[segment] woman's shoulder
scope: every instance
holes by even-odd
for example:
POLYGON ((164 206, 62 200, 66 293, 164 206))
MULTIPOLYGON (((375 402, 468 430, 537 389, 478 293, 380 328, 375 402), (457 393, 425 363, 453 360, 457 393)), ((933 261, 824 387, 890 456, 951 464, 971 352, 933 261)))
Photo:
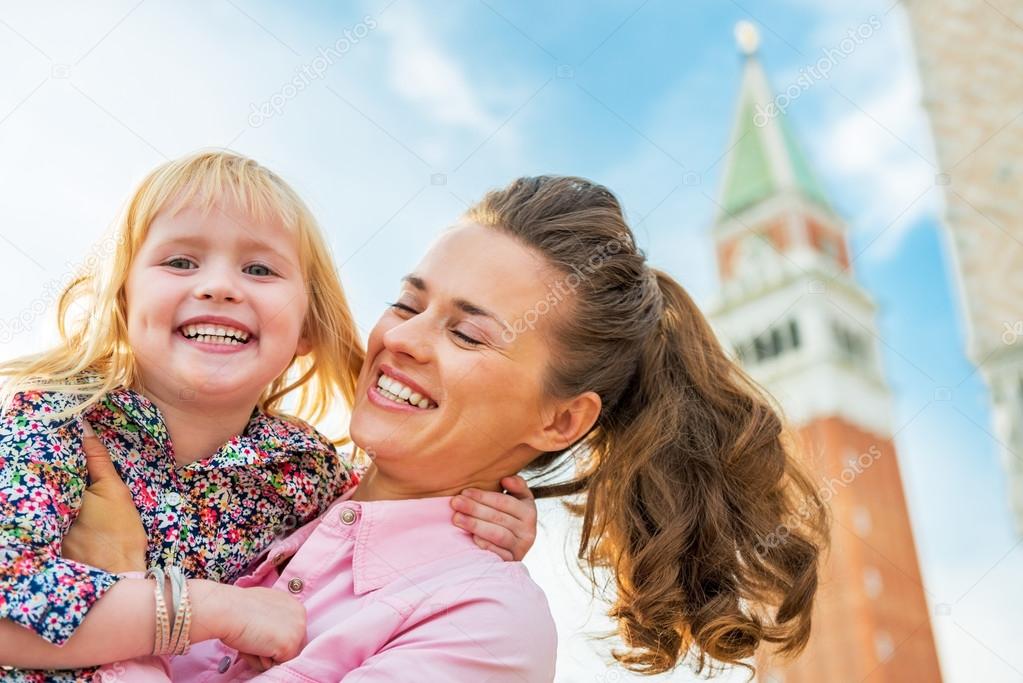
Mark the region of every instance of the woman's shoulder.
POLYGON ((432 594, 427 601, 421 614, 428 625, 436 621, 455 627, 468 638, 464 646, 474 651, 481 648, 491 657, 497 658, 508 671, 519 671, 529 680, 552 680, 557 653, 557 629, 545 594, 521 562, 505 562, 498 559, 494 562, 479 563, 472 571, 453 571, 443 578, 443 588, 432 594))
POLYGON ((456 605, 473 605, 502 615, 501 619, 513 621, 553 636, 555 632, 553 618, 546 595, 542 589, 533 579, 525 565, 520 562, 505 562, 489 551, 474 548, 467 552, 480 555, 477 561, 464 563, 460 568, 452 570, 444 579, 445 587, 441 594, 451 598, 456 605))

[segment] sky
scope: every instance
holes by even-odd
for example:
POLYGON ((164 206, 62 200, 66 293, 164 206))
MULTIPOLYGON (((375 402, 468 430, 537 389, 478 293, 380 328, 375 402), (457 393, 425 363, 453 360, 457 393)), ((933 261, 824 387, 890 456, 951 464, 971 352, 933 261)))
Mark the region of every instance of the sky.
MULTIPOLYGON (((828 49, 838 47, 849 29, 872 24, 871 35, 791 101, 786 114, 839 214, 848 224, 857 277, 878 303, 879 343, 895 402, 896 443, 943 671, 948 682, 1023 680, 1023 656, 1014 640, 1023 629, 1023 552, 1010 527, 1006 488, 991 430, 985 385, 964 356, 962 314, 941 219, 942 197, 904 9, 890 2, 669 0, 530 2, 455 0, 441 4, 402 0, 289 4, 246 0, 216 0, 208 3, 132 0, 89 7, 70 2, 35 5, 0 1, 0 251, 6 266, 0 273, 0 354, 8 358, 52 341, 55 293, 82 261, 105 254, 101 238, 135 183, 159 162, 204 147, 231 147, 275 169, 304 196, 325 229, 364 334, 434 237, 484 192, 516 177, 547 172, 587 176, 616 191, 652 264, 670 271, 702 305, 711 306, 718 285, 710 236, 742 65, 732 34, 736 21, 752 21, 762 32, 761 59, 776 91, 783 92, 828 49)), ((540 536, 526 563, 549 597, 559 628, 559 681, 625 681, 633 678, 606 658, 607 645, 585 636, 608 627, 569 567, 573 534, 558 509, 543 504, 540 536)), ((669 680, 690 680, 683 670, 669 680)))

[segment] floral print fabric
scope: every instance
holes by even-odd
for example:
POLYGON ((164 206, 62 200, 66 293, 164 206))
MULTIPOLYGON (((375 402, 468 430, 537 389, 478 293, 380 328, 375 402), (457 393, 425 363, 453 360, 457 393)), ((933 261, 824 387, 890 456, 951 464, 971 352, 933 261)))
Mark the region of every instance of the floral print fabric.
MULTIPOLYGON (((357 473, 340 457, 330 441, 304 422, 255 410, 243 434, 233 437, 211 456, 178 469, 160 410, 142 394, 123 388, 109 394, 77 418, 55 421, 48 418, 83 399, 72 394, 32 392, 18 394, 0 422, 0 616, 29 628, 53 643, 61 644, 71 636, 93 604, 119 577, 60 557, 61 539, 74 521, 88 482, 80 419, 87 419, 131 492, 149 536, 148 560, 149 566, 179 565, 189 577, 229 582, 243 574, 271 542, 312 519, 358 481, 357 473)), ((90 672, 29 672, 0 669, 0 680, 51 681, 90 681, 90 672)))

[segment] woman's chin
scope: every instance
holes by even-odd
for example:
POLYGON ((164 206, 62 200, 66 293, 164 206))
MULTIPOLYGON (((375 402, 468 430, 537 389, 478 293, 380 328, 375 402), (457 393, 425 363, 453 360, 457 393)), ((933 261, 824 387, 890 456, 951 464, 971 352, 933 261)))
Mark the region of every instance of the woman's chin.
POLYGON ((360 423, 353 420, 350 427, 349 433, 353 443, 373 461, 379 459, 391 461, 401 459, 410 444, 401 437, 400 430, 396 432, 392 427, 388 430, 385 425, 360 423))

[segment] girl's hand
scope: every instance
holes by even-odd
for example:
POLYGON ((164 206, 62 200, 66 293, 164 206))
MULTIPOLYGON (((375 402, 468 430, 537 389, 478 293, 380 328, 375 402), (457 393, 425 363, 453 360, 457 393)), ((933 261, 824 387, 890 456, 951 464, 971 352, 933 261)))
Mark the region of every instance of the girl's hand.
POLYGON ((93 433, 87 422, 82 419, 85 435, 83 441, 90 483, 84 494, 82 506, 76 519, 62 541, 62 557, 112 572, 145 571, 148 538, 128 487, 121 480, 105 448, 93 433))
MULTIPOLYGON (((290 660, 299 654, 306 639, 306 610, 303 604, 289 594, 279 590, 257 587, 242 588, 215 584, 207 581, 202 584, 216 593, 216 598, 205 606, 210 616, 204 617, 217 624, 213 634, 227 646, 236 650, 257 670, 263 670, 269 666, 290 660)), ((193 599, 193 606, 200 604, 198 600, 193 599)))
POLYGON ((508 493, 500 493, 475 489, 466 489, 459 495, 452 498, 451 506, 457 511, 453 518, 453 524, 471 533, 478 547, 494 552, 507 561, 520 561, 535 542, 537 525, 537 510, 534 498, 524 479, 519 476, 503 478, 500 483, 508 493))

